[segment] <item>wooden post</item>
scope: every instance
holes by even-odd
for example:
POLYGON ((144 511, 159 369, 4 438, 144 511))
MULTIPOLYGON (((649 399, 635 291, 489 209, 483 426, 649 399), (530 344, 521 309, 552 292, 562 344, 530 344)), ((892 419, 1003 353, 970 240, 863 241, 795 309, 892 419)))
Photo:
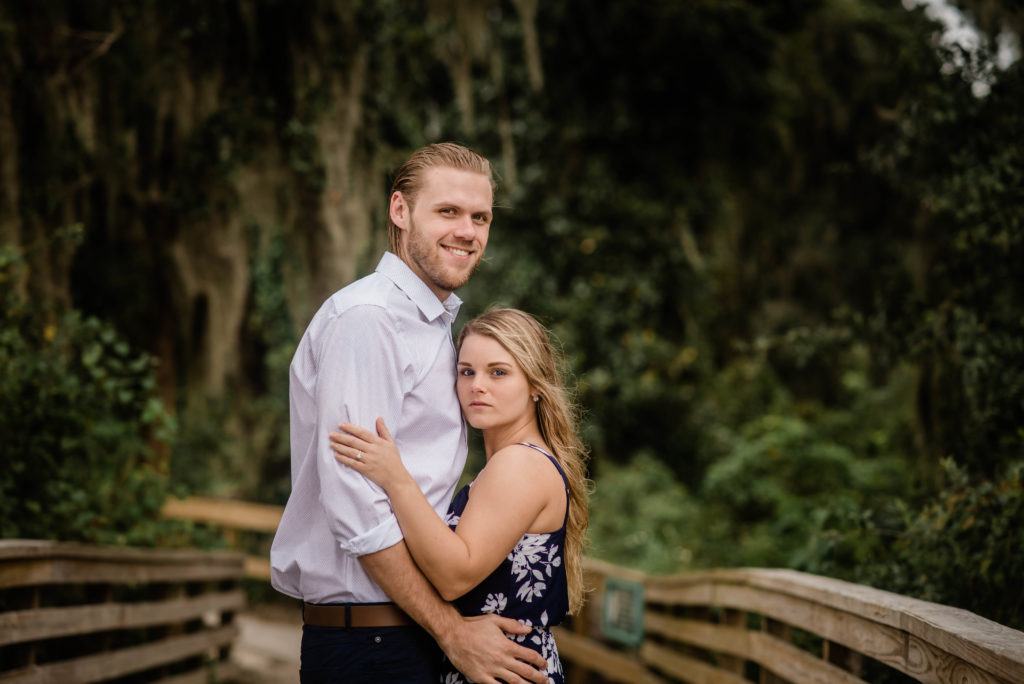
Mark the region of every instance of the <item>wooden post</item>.
MULTIPOLYGON (((744 659, 732 655, 717 654, 719 669, 729 672, 743 675, 745 668, 745 663, 744 659)), ((746 629, 747 616, 745 612, 732 609, 723 609, 721 612, 721 624, 731 627, 742 629, 746 629)))
POLYGON ((837 666, 854 675, 859 676, 862 668, 862 656, 861 654, 846 647, 826 639, 822 645, 822 659, 837 666))
MULTIPOLYGON (((572 617, 572 632, 582 637, 586 638, 591 636, 588 632, 589 619, 592 603, 591 601, 587 601, 578 614, 572 617)), ((584 667, 583 663, 573 662, 570 667, 571 667, 567 684, 585 684, 589 679, 589 673, 584 667)))
MULTIPOLYGON (((791 626, 787 624, 767 617, 762 617, 762 631, 772 635, 790 644, 792 630, 791 626)), ((760 671, 760 684, 788 684, 785 680, 766 669, 763 666, 760 671)))

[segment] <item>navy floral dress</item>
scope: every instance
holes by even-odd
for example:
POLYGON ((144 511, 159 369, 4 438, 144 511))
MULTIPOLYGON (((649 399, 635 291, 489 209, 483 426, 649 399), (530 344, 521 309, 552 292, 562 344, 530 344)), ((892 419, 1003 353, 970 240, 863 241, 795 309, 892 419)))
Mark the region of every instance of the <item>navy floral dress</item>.
MULTIPOLYGON (((552 455, 533 444, 519 443, 544 453, 557 468, 566 486, 567 501, 565 518, 561 527, 554 532, 538 534, 526 533, 497 568, 477 586, 455 601, 455 605, 465 617, 492 613, 511 618, 534 628, 531 633, 509 637, 540 653, 548 662, 547 674, 549 684, 563 684, 564 680, 556 646, 550 627, 559 624, 568 612, 568 588, 563 554, 568 514, 568 487, 562 470, 552 455)), ((456 494, 449 508, 445 523, 454 531, 468 502, 471 483, 456 494)), ((467 681, 445 657, 440 681, 444 684, 462 684, 467 681)))

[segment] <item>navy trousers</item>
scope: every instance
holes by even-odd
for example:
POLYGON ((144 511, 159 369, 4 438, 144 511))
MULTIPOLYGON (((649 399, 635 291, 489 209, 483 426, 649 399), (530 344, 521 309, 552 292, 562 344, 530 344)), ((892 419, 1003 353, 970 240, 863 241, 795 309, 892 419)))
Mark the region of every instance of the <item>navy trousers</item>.
POLYGON ((433 639, 418 625, 393 627, 348 628, 303 625, 301 648, 300 684, 333 684, 343 682, 350 684, 372 684, 384 682, 435 684, 439 681, 442 652, 433 639))

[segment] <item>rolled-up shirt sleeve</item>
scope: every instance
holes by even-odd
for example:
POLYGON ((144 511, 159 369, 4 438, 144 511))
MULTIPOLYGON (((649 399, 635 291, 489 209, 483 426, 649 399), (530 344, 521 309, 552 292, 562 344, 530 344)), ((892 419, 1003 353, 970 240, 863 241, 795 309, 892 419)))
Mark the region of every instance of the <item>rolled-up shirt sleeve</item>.
POLYGON ((338 462, 330 446, 329 433, 337 430, 338 423, 346 421, 374 431, 378 415, 393 429, 401 415, 403 398, 415 380, 409 354, 402 340, 398 323, 384 307, 365 305, 348 309, 330 322, 320 340, 316 389, 317 421, 317 465, 320 484, 320 502, 332 533, 343 551, 358 557, 393 546, 403 537, 385 492, 358 472, 338 462))

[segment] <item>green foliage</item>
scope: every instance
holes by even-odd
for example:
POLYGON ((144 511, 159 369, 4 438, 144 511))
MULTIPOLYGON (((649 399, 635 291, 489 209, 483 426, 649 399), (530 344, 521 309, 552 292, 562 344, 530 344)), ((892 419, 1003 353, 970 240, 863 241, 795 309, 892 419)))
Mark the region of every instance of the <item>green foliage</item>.
MULTIPOLYGON (((972 611, 1003 616, 996 588, 1020 563, 978 536, 1019 514, 1013 482, 1024 442, 1024 252, 1024 147, 1024 72, 1020 61, 1003 70, 992 67, 993 38, 982 34, 980 51, 937 48, 925 9, 872 0, 700 3, 609 3, 600 13, 581 0, 541 2, 535 25, 545 84, 537 90, 523 58, 526 33, 510 3, 488 3, 474 19, 423 3, 367 2, 143 4, 120 2, 12 8, 6 30, 17 40, 22 69, 15 82, 21 215, 53 226, 81 208, 88 232, 71 273, 76 306, 115 323, 139 347, 153 349, 182 325, 166 313, 181 296, 162 261, 196 217, 232 216, 236 173, 257 157, 282 174, 278 214, 250 235, 250 291, 238 353, 243 371, 220 398, 190 404, 171 477, 192 486, 282 502, 288 488, 285 370, 298 333, 287 310, 285 277, 316 262, 326 193, 363 192, 359 179, 380 178, 413 148, 438 138, 464 141, 491 157, 506 178, 485 264, 462 292, 468 317, 496 301, 534 312, 562 339, 588 415, 585 434, 597 463, 593 553, 658 572, 722 564, 784 564, 870 581, 947 602, 969 601, 944 562, 979 581, 972 611), (130 29, 85 68, 81 101, 51 103, 51 64, 80 66, 44 26, 92 31, 122 20, 130 29), (105 104, 91 120, 49 124, 55 112, 86 107, 91 87, 105 104), (465 59, 473 118, 457 104, 452 65, 465 59), (326 188, 325 168, 337 162, 351 165, 351 187, 326 188), (341 132, 347 158, 323 159, 324 139, 341 132), (950 456, 964 470, 954 478, 940 466, 950 456), (321 131, 330 115, 355 124, 321 131), (194 92, 178 97, 186 79, 196 80, 194 92)), ((131 363, 80 318, 53 324, 94 367, 131 363)), ((21 360, 51 348, 21 331, 7 343, 21 360)), ((984 4, 985 29, 1017 15, 999 2, 984 4)), ((174 340, 169 360, 187 366, 193 340, 174 340)), ((9 386, 32 376, 20 360, 9 386)), ((175 366, 178 393, 189 369, 175 366)))
POLYGON ((684 487, 676 481, 673 472, 660 460, 648 453, 639 453, 626 465, 602 462, 595 477, 595 489, 591 497, 590 554, 608 561, 650 572, 667 573, 682 571, 690 564, 694 552, 688 546, 701 534, 697 526, 697 504, 684 487))
POLYGON ((0 425, 4 468, 0 470, 0 536, 121 544, 154 545, 159 535, 158 513, 168 494, 166 471, 166 448, 175 426, 155 394, 154 360, 133 350, 109 325, 75 311, 51 312, 15 294, 13 286, 21 260, 19 253, 0 247, 0 425))
POLYGON ((909 399, 912 389, 912 374, 902 370, 875 381, 870 376, 870 359, 863 347, 833 349, 833 361, 846 369, 834 407, 806 400, 798 401, 781 386, 763 352, 740 357, 715 377, 695 414, 705 426, 700 451, 714 456, 698 489, 700 538, 693 543, 696 564, 704 567, 744 565, 792 567, 802 562, 814 533, 832 509, 857 510, 916 492, 917 486, 907 460, 911 438, 909 399))
POLYGON ((838 515, 855 515, 916 494, 919 489, 905 455, 910 432, 906 395, 911 386, 907 373, 897 373, 876 387, 865 377, 863 350, 856 349, 846 354, 850 368, 844 381, 845 397, 842 409, 830 409, 811 402, 796 402, 781 387, 762 358, 740 358, 720 375, 694 414, 705 424, 698 450, 714 458, 700 480, 685 488, 665 460, 641 453, 626 466, 600 460, 592 506, 592 553, 598 557, 653 572, 676 572, 695 567, 752 566, 800 567, 817 554, 817 535, 838 515))
POLYGON ((880 350, 918 362, 922 370, 920 418, 925 431, 923 447, 934 464, 949 454, 970 472, 990 477, 1019 456, 1022 444, 1019 428, 1024 422, 1024 284, 1019 272, 1024 258, 1024 151, 1006 142, 1024 137, 1024 115, 1015 105, 1024 90, 1024 68, 1019 61, 999 75, 986 98, 975 97, 957 72, 922 92, 918 104, 907 112, 899 133, 869 151, 870 164, 907 199, 923 209, 917 219, 924 245, 915 249, 917 287, 908 288, 897 280, 881 281, 875 308, 866 314, 865 333, 880 350))
POLYGON ((848 448, 830 438, 819 425, 797 417, 767 414, 743 426, 738 433, 730 436, 727 454, 708 469, 703 485, 703 515, 706 553, 700 562, 712 566, 753 565, 775 567, 790 567, 796 564, 822 514, 832 506, 856 508, 867 498, 897 491, 906 480, 906 469, 900 460, 859 458, 848 448))
POLYGON ((1024 573, 1024 494, 1024 463, 1010 464, 998 478, 972 482, 964 470, 949 459, 942 462, 948 485, 935 497, 917 509, 897 501, 879 509, 844 509, 835 506, 814 537, 812 549, 800 567, 808 571, 860 582, 902 594, 977 611, 993 620, 1018 629, 1024 628, 1024 590, 1018 580, 1024 573))

